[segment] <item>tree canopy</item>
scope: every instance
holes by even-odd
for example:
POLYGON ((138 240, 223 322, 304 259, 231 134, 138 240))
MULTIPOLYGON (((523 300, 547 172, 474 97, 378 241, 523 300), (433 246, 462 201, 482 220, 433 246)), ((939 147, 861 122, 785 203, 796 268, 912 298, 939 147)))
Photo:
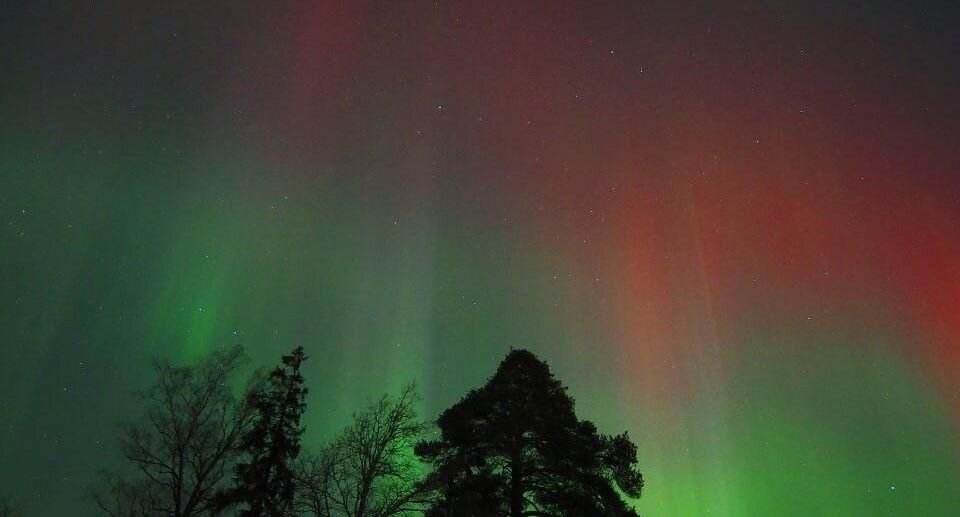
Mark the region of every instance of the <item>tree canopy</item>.
POLYGON ((435 468, 426 482, 437 494, 427 514, 433 517, 627 516, 637 515, 620 496, 640 497, 644 479, 636 468, 636 447, 625 433, 615 436, 600 435, 592 422, 577 419, 574 402, 546 364, 528 350, 511 350, 484 387, 473 390, 438 417, 439 440, 418 443, 416 453, 435 468))
POLYGON ((126 517, 239 515, 246 517, 291 517, 299 514, 320 517, 399 517, 413 514, 440 517, 637 517, 629 501, 640 496, 644 481, 637 467, 637 448, 626 434, 603 435, 592 422, 576 417, 574 400, 546 363, 527 350, 511 350, 485 385, 471 391, 437 418, 434 439, 424 440, 431 426, 416 417, 418 397, 414 384, 409 384, 395 397, 385 395, 354 414, 352 423, 315 454, 301 454, 301 421, 308 393, 300 369, 307 357, 301 347, 286 355, 269 375, 255 374, 240 398, 234 396, 229 382, 245 358, 241 348, 219 349, 193 366, 176 366, 164 361, 156 361, 157 385, 144 392, 145 414, 125 427, 121 446, 129 468, 113 473, 95 499, 105 514, 126 517))

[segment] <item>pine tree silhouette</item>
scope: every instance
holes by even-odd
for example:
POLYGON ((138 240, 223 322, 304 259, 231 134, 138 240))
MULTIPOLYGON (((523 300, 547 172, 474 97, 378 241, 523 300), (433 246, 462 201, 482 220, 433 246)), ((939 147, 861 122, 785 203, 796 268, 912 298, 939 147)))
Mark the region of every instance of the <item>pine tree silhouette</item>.
POLYGON ((546 364, 528 350, 511 350, 494 375, 483 387, 470 391, 464 398, 441 414, 437 422, 441 432, 440 440, 419 443, 415 452, 435 467, 427 482, 437 494, 437 499, 426 514, 432 517, 475 517, 547 515, 570 516, 637 516, 621 498, 621 494, 639 498, 643 484, 642 475, 635 469, 637 449, 625 433, 614 437, 600 435, 592 422, 579 420, 574 413, 574 402, 546 364))

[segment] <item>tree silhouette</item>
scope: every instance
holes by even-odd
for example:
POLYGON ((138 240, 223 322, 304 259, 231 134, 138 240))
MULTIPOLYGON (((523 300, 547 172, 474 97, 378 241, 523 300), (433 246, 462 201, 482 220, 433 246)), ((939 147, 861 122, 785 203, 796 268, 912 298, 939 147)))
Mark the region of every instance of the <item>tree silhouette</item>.
POLYGON ((439 440, 419 443, 416 454, 436 467, 427 481, 438 497, 427 513, 431 517, 634 516, 620 494, 638 498, 644 483, 636 468, 636 448, 625 433, 614 437, 600 435, 592 422, 579 420, 574 413, 574 402, 546 364, 528 350, 512 350, 501 363, 493 377, 481 388, 470 391, 464 398, 441 414, 437 422, 441 433, 439 440))
POLYGON ((426 426, 416 418, 415 406, 418 399, 415 384, 409 384, 402 389, 398 397, 394 398, 385 395, 353 416, 353 422, 327 447, 318 454, 304 460, 299 476, 300 507, 306 513, 323 517, 334 516, 357 517, 387 517, 400 515, 422 508, 421 464, 413 453, 414 444, 421 439, 426 426))
POLYGON ((335 515, 334 510, 335 487, 334 478, 338 457, 330 447, 325 447, 317 454, 303 454, 298 460, 295 470, 295 482, 296 486, 295 507, 299 515, 309 515, 317 517, 331 517, 335 515))
POLYGON ((299 423, 306 406, 305 397, 308 391, 300 370, 303 363, 307 358, 302 347, 298 347, 289 354, 282 356, 281 364, 271 372, 265 384, 258 390, 251 393, 247 402, 254 412, 254 423, 240 441, 240 447, 247 459, 236 466, 236 487, 230 495, 231 500, 246 507, 239 513, 243 517, 271 517, 289 515, 292 511, 294 499, 294 476, 292 466, 301 450, 300 437, 304 430, 299 423))
POLYGON ((143 419, 123 425, 121 451, 128 464, 128 472, 107 473, 106 486, 93 496, 101 510, 111 516, 165 515, 175 517, 188 517, 207 513, 212 510, 217 491, 221 488, 236 460, 239 439, 251 425, 253 412, 244 400, 235 398, 228 384, 245 357, 241 346, 216 351, 194 366, 177 366, 162 360, 154 361, 154 370, 157 376, 157 384, 140 394, 145 406, 143 419))

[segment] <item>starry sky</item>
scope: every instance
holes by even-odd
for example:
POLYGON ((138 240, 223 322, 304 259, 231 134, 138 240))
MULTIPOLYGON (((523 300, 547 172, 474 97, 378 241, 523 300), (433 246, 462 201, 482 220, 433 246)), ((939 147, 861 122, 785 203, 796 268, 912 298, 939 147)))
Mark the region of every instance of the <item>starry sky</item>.
POLYGON ((430 418, 488 377, 509 347, 528 348, 547 360, 578 402, 578 413, 609 433, 630 430, 648 486, 637 508, 648 516, 951 515, 960 505, 960 300, 960 13, 954 6, 929 2, 626 2, 437 2, 173 1, 13 2, 0 15, 0 487, 30 515, 96 515, 86 493, 98 470, 116 464, 117 424, 137 412, 133 391, 149 384, 151 357, 191 361, 220 346, 243 342, 254 364, 269 365, 297 344, 308 349, 307 447, 323 444, 369 398, 416 380, 423 394, 422 414, 430 418))

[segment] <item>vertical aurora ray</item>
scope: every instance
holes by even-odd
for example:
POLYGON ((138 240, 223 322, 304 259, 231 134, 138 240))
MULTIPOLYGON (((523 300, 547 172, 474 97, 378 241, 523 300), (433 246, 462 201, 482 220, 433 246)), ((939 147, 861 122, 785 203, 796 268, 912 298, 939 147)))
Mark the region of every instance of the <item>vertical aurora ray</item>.
POLYGON ((951 515, 960 502, 960 208, 956 145, 960 83, 954 61, 956 9, 879 6, 615 4, 426 3, 403 7, 362 2, 242 2, 227 9, 176 2, 153 6, 15 7, 0 24, 0 51, 12 57, 0 79, 0 484, 19 494, 32 515, 54 515, 84 507, 83 489, 98 467, 110 462, 115 423, 134 408, 130 392, 147 382, 151 356, 188 360, 233 342, 245 343, 255 364, 267 364, 301 343, 311 355, 307 445, 316 446, 342 426, 363 401, 415 379, 424 393, 423 412, 432 416, 488 377, 509 347, 527 347, 545 357, 576 398, 579 412, 609 432, 627 429, 638 444, 647 490, 638 507, 644 515, 951 515))

